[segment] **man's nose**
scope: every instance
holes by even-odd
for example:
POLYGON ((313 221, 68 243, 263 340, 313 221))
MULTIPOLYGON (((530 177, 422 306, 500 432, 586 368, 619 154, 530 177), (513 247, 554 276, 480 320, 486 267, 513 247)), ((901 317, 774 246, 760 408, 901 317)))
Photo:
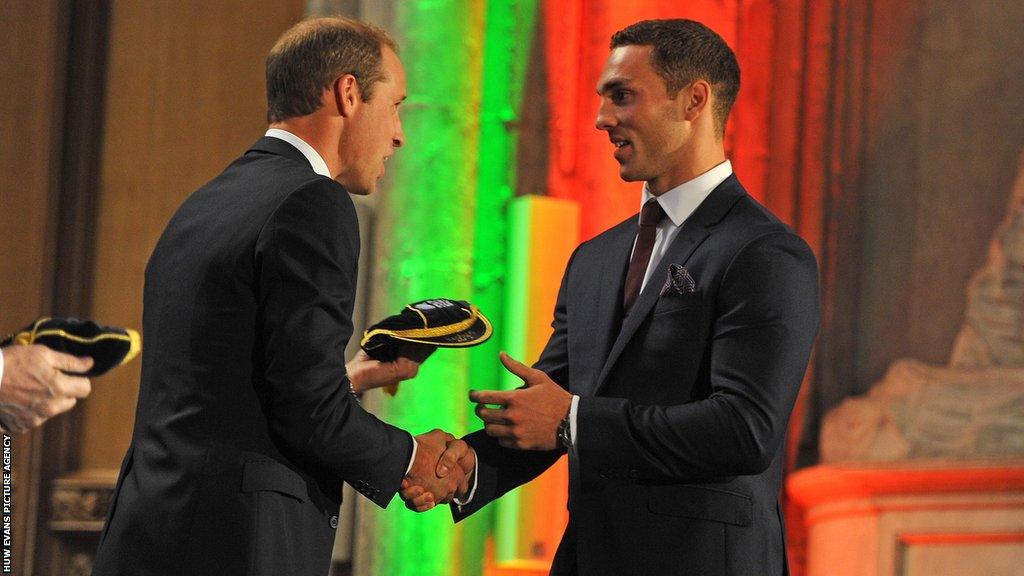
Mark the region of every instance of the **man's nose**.
POLYGON ((614 116, 609 112, 605 103, 602 103, 598 110, 598 112, 595 121, 595 127, 599 130, 608 130, 615 125, 614 116))
POLYGON ((403 146, 405 142, 405 137, 403 129, 400 120, 397 125, 397 128, 392 140, 392 146, 395 148, 399 148, 403 146))

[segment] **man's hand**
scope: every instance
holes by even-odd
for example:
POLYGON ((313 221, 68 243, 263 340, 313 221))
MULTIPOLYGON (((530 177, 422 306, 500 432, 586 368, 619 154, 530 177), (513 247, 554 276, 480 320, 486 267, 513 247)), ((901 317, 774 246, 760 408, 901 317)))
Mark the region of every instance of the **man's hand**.
POLYGON ((503 447, 527 450, 551 450, 557 447, 557 428, 570 409, 572 396, 543 372, 525 365, 502 352, 499 357, 505 368, 523 380, 525 387, 510 391, 471 391, 469 398, 478 404, 474 412, 484 421, 486 434, 497 439, 503 447), (486 405, 500 405, 500 408, 490 408, 486 405))
POLYGON ((85 398, 92 391, 88 378, 67 375, 62 372, 82 373, 89 370, 93 363, 91 358, 81 358, 54 351, 42 345, 16 345, 4 348, 4 369, 0 386, 0 420, 10 433, 20 433, 40 425, 51 417, 69 410, 76 404, 78 398, 85 398))
POLYGON ((445 459, 448 443, 456 441, 453 436, 437 428, 427 433, 416 436, 417 449, 414 462, 403 483, 403 490, 408 486, 418 486, 423 490, 407 498, 403 495, 408 507, 421 511, 428 509, 436 503, 447 503, 457 494, 465 483, 465 476, 462 466, 457 464, 456 453, 445 459), (418 497, 422 502, 429 500, 429 505, 420 509, 409 500, 418 497), (422 497, 429 493, 430 499, 422 497))
MULTIPOLYGON (((451 440, 447 442, 447 446, 437 463, 435 474, 440 477, 446 477, 452 469, 457 469, 464 477, 455 494, 455 497, 462 499, 468 495, 475 471, 476 461, 475 451, 463 440, 451 440)), ((418 512, 422 512, 433 508, 436 503, 433 494, 407 477, 402 483, 401 496, 406 503, 407 507, 418 512)))
POLYGON ((397 386, 399 382, 413 378, 417 375, 420 363, 401 356, 390 362, 381 362, 370 357, 363 350, 359 350, 353 359, 346 364, 346 370, 353 389, 358 394, 374 388, 387 387, 392 395, 397 391, 397 386))

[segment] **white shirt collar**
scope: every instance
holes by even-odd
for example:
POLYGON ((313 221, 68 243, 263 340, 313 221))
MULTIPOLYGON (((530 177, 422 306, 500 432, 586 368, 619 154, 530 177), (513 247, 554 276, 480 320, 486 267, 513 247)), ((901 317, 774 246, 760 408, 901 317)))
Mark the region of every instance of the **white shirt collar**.
MULTIPOLYGON (((675 226, 679 226, 689 217, 714 189, 733 173, 731 163, 728 159, 711 169, 691 180, 679 185, 657 197, 658 200, 666 214, 675 226)), ((641 206, 654 196, 650 193, 645 182, 641 200, 641 206)))
POLYGON ((301 152, 309 162, 312 168, 316 173, 332 179, 328 166, 319 153, 311 146, 299 137, 285 130, 274 128, 269 128, 264 136, 277 138, 289 143, 301 152))

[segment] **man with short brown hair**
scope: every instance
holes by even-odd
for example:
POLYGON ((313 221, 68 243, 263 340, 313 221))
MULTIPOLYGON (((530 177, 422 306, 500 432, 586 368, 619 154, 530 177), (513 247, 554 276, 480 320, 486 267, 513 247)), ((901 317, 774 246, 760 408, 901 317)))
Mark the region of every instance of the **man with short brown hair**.
POLYGON ((303 21, 286 32, 276 43, 267 57, 266 70, 268 108, 268 122, 272 123, 310 114, 320 108, 323 88, 328 86, 343 74, 350 74, 359 81, 360 89, 365 100, 371 100, 377 83, 385 79, 386 72, 383 67, 383 55, 385 47, 397 55, 398 46, 384 30, 373 25, 346 18, 321 18, 303 21))
MULTIPOLYGON (((786 427, 806 367, 819 320, 816 259, 807 244, 747 194, 733 173, 723 145, 725 121, 739 86, 739 69, 731 49, 710 28, 688 19, 639 22, 615 34, 597 89, 601 102, 595 127, 607 133, 622 180, 645 182, 639 213, 579 246, 569 261, 554 310, 553 333, 534 369, 503 355, 504 366, 526 382, 521 390, 471 392, 486 428, 465 438, 476 449, 478 490, 470 504, 452 510, 457 521, 542 472, 567 451, 569 462, 569 523, 550 570, 556 576, 686 575, 781 576, 787 573, 783 524, 778 504, 786 427)), ((403 492, 417 507, 430 498, 411 485, 403 492)))
POLYGON ((198 575, 323 576, 328 572, 344 481, 381 507, 388 506, 405 476, 423 484, 441 502, 470 490, 465 472, 473 467, 473 453, 439 429, 415 438, 362 410, 355 394, 415 376, 419 365, 405 358, 382 364, 361 353, 346 366, 342 355, 351 336, 360 238, 351 194, 372 194, 384 172, 384 162, 405 141, 398 110, 406 95, 405 74, 391 41, 381 29, 350 19, 326 18, 301 22, 283 35, 267 60, 268 132, 249 151, 184 201, 159 240, 146 270, 143 328, 147 340, 134 434, 124 461, 94 567, 94 576, 198 575))

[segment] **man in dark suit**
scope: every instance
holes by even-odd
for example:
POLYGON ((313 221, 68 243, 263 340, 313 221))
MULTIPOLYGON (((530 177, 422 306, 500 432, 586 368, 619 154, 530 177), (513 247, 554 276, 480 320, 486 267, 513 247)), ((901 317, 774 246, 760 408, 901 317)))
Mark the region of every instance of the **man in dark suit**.
POLYGON ((323 576, 328 572, 344 481, 383 508, 408 474, 442 502, 467 486, 461 469, 472 467, 472 453, 458 440, 448 450, 466 458, 443 479, 434 473, 449 436, 438 430, 416 437, 378 420, 359 406, 356 393, 414 376, 418 365, 406 359, 381 364, 361 354, 346 366, 342 354, 351 335, 359 243, 356 213, 349 194, 371 194, 384 171, 384 162, 404 141, 398 108, 405 96, 405 76, 393 42, 382 30, 353 20, 334 18, 301 22, 283 35, 266 60, 270 131, 244 155, 185 201, 162 234, 146 270, 143 326, 147 341, 133 438, 125 458, 94 567, 94 575, 258 575, 323 576))
MULTIPOLYGON (((724 125, 739 88, 739 70, 733 52, 717 34, 695 21, 642 21, 617 33, 597 90, 602 100, 596 127, 608 133, 623 180, 645 182, 642 212, 579 246, 568 263, 555 307, 552 335, 534 369, 502 355, 503 365, 526 382, 523 390, 471 392, 486 429, 466 437, 477 453, 477 490, 468 505, 452 508, 457 521, 542 472, 567 450, 570 470, 569 523, 553 562, 552 575, 693 575, 774 576, 787 573, 783 523, 778 503, 786 426, 807 365, 819 319, 816 260, 807 244, 745 192, 724 155, 724 125)), ((418 507, 428 500, 412 485, 403 492, 418 507)))

